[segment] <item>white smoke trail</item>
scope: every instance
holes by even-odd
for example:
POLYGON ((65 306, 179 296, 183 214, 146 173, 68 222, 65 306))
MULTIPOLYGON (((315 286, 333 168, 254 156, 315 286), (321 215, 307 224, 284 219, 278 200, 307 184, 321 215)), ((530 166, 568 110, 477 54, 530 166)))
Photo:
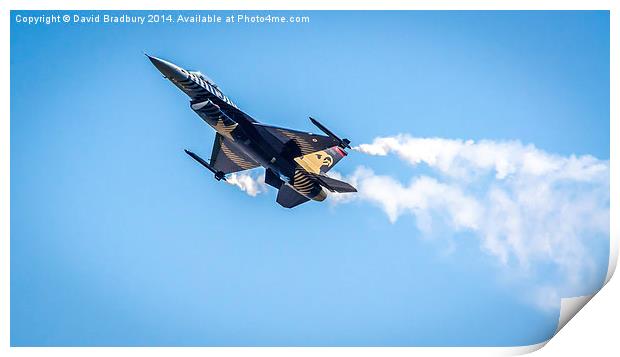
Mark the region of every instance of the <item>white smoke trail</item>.
POLYGON ((391 177, 377 174, 365 167, 358 167, 352 175, 344 178, 358 188, 359 194, 333 197, 332 201, 338 204, 354 201, 367 202, 381 208, 393 224, 403 215, 413 215, 421 234, 432 237, 439 228, 455 232, 467 232, 478 237, 483 251, 497 258, 509 275, 530 276, 524 280, 537 283, 527 286, 533 290, 528 294, 539 307, 556 309, 559 297, 589 292, 598 281, 593 281, 594 261, 588 247, 593 240, 609 238, 609 162, 589 156, 561 156, 548 153, 530 145, 524 145, 517 141, 503 142, 485 140, 477 142, 436 138, 417 138, 406 135, 392 137, 379 137, 369 144, 361 144, 353 149, 366 154, 383 156, 392 154, 414 167, 422 165, 431 170, 431 175, 412 176, 409 183, 404 184, 391 177))
MULTIPOLYGON (((329 176, 350 182, 359 190, 356 194, 329 195, 333 204, 344 204, 355 202, 369 203, 380 208, 392 224, 405 214, 414 217, 418 229, 424 237, 452 236, 456 233, 467 233, 477 237, 482 251, 496 258, 506 278, 514 277, 525 297, 543 309, 554 309, 558 307, 560 297, 591 293, 601 283, 594 278, 595 262, 589 247, 598 240, 609 238, 609 162, 589 156, 562 156, 548 153, 531 145, 524 145, 517 141, 499 141, 483 140, 478 142, 437 138, 417 138, 406 135, 376 138, 372 143, 359 145, 353 150, 375 156, 395 155, 411 167, 411 179, 406 183, 361 166, 346 177, 332 171, 329 176), (414 169, 421 165, 428 169, 424 175, 416 175, 414 169)), ((238 187, 252 197, 267 191, 263 175, 256 177, 243 173, 230 175, 227 182, 238 187)))
POLYGON ((254 197, 263 192, 267 192, 267 186, 264 182, 264 174, 254 177, 247 173, 232 173, 225 182, 229 184, 233 185, 237 187, 251 196, 254 197))
POLYGON ((564 179, 581 182, 585 182, 608 179, 609 162, 598 160, 590 155, 564 157, 547 153, 531 145, 524 145, 517 141, 500 142, 487 140, 483 140, 478 142, 437 138, 416 138, 403 134, 392 137, 378 137, 370 144, 362 144, 353 149, 367 154, 384 156, 393 153, 413 166, 423 163, 439 171, 443 174, 462 179, 470 176, 493 171, 497 179, 503 179, 511 175, 522 177, 545 177, 550 176, 556 179, 564 179))

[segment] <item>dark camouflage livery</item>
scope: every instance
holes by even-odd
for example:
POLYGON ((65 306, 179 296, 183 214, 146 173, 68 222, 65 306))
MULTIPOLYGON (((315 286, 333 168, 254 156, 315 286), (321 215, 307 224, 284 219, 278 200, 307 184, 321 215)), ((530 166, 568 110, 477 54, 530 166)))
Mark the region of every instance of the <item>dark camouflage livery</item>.
POLYGON ((310 200, 323 201, 327 196, 325 189, 332 192, 356 192, 355 188, 345 182, 339 181, 325 175, 331 168, 347 154, 345 148, 350 147, 348 139, 341 139, 311 117, 312 122, 328 135, 320 135, 266 125, 258 122, 238 108, 220 89, 212 80, 198 72, 190 72, 166 61, 147 55, 150 60, 163 75, 189 96, 191 109, 217 131, 209 163, 191 151, 186 150, 187 154, 214 173, 216 179, 225 181, 227 174, 255 168, 261 166, 265 168, 265 183, 278 189, 277 202, 284 207, 291 208, 310 200))

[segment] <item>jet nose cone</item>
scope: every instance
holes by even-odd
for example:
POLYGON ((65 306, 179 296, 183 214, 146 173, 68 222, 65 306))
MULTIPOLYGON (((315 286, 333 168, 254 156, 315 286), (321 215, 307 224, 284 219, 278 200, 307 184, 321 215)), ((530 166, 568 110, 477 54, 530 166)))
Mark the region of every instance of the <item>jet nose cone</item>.
POLYGON ((174 64, 159 58, 145 54, 149 59, 154 66, 167 78, 174 81, 184 80, 187 76, 179 67, 174 64))

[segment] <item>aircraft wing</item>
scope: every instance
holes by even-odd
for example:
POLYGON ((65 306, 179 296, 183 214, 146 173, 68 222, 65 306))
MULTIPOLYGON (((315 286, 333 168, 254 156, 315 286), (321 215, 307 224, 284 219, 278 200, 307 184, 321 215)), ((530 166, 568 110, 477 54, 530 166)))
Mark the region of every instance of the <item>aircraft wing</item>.
POLYGON ((210 163, 216 171, 221 171, 225 174, 252 169, 261 165, 255 161, 240 150, 236 149, 233 145, 230 144, 230 140, 217 133, 215 139, 211 156, 210 163))
POLYGON ((283 143, 292 142, 300 149, 300 156, 327 149, 339 145, 340 142, 331 137, 306 132, 266 125, 261 123, 254 123, 255 126, 277 138, 283 143))

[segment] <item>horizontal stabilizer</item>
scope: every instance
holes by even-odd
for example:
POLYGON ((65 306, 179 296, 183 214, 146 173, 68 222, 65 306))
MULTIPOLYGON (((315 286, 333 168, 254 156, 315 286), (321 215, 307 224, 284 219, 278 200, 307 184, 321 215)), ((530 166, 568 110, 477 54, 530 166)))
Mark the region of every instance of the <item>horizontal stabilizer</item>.
POLYGON ((286 208, 292 208, 303 203, 304 203, 310 200, 298 192, 288 183, 283 183, 278 192, 277 201, 280 205, 286 208))
POLYGON ((348 183, 334 179, 325 175, 314 175, 322 185, 332 192, 344 193, 353 192, 357 192, 356 188, 348 183))

